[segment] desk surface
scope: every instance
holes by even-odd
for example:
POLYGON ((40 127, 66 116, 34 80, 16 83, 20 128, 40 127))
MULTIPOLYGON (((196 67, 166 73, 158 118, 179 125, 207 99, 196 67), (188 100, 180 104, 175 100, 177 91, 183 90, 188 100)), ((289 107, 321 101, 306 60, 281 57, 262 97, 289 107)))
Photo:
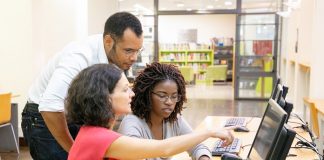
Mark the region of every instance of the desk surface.
MULTIPOLYGON (((246 117, 247 125, 247 126, 250 130, 250 132, 232 132, 235 137, 241 139, 242 141, 242 147, 239 156, 245 159, 246 159, 252 143, 256 134, 258 128, 261 121, 261 118, 251 117, 246 117)), ((231 117, 217 116, 208 116, 201 122, 195 130, 202 130, 222 127, 226 120, 227 119, 231 117)), ((290 149, 289 154, 294 154, 298 155, 294 157, 290 157, 286 158, 289 160, 306 159, 318 159, 317 155, 312 151, 308 149, 290 149)), ((186 152, 184 152, 173 157, 172 159, 175 160, 191 160, 191 159, 186 152)), ((215 138, 210 138, 203 142, 207 147, 212 148, 214 143, 217 139, 215 138)), ((296 132, 307 139, 309 139, 309 137, 307 133, 300 129, 296 129, 296 132)), ((220 156, 215 156, 214 155, 213 160, 220 160, 220 156)))

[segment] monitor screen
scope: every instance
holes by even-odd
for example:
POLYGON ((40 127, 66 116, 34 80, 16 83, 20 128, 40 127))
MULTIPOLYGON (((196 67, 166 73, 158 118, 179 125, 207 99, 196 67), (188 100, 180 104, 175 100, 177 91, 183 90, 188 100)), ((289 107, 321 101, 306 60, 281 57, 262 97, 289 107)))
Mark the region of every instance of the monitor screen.
POLYGON ((270 97, 273 99, 275 99, 275 98, 277 94, 278 89, 276 88, 278 88, 278 84, 282 83, 281 82, 280 78, 277 78, 275 85, 273 88, 273 90, 270 97))
POLYGON ((286 122, 287 115, 285 111, 272 99, 269 99, 268 105, 260 125, 255 138, 252 144, 250 151, 248 155, 248 159, 252 160, 269 159, 274 148, 278 137, 283 127, 285 120, 286 122))
POLYGON ((283 86, 280 84, 278 84, 276 90, 277 91, 272 94, 275 94, 271 97, 274 97, 272 99, 276 101, 274 102, 278 102, 277 103, 281 100, 284 90, 283 91, 283 86))
POLYGON ((281 160, 285 160, 290 149, 293 141, 295 137, 296 133, 296 132, 287 125, 285 124, 281 131, 279 135, 276 139, 277 139, 277 142, 270 156, 270 159, 281 160))

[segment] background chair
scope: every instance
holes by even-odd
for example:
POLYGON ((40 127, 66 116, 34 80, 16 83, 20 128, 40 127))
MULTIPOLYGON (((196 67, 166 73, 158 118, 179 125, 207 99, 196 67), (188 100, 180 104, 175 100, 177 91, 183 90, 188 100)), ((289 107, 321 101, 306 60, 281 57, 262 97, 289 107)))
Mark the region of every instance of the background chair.
POLYGON ((208 66, 206 72, 206 84, 211 85, 213 84, 213 81, 222 81, 226 82, 227 76, 227 65, 210 65, 212 66, 208 66))
POLYGON ((18 141, 13 126, 11 122, 11 93, 8 93, 4 94, 0 94, 0 143, 0 152, 8 152, 15 151, 13 152, 19 153, 18 141))
POLYGON ((187 84, 194 84, 195 82, 194 75, 194 71, 192 67, 190 66, 180 66, 179 69, 185 80, 187 84))

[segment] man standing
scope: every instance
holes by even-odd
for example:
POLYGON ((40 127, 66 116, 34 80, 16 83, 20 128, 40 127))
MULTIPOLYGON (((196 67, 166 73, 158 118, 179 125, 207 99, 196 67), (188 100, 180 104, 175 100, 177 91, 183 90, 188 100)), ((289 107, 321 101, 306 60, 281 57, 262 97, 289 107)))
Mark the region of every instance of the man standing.
POLYGON ((80 42, 73 42, 68 45, 57 55, 51 60, 36 81, 31 87, 28 94, 28 101, 22 113, 22 122, 21 126, 23 131, 24 137, 29 147, 31 156, 36 160, 41 159, 51 160, 52 159, 67 159, 68 152, 71 147, 79 129, 78 124, 67 124, 64 110, 64 100, 70 83, 75 76, 83 69, 94 64, 103 63, 112 63, 124 70, 128 70, 137 59, 138 54, 142 51, 143 39, 141 22, 133 15, 126 12, 118 12, 109 17, 105 24, 104 33, 99 35, 94 35, 89 37, 85 40, 80 42))

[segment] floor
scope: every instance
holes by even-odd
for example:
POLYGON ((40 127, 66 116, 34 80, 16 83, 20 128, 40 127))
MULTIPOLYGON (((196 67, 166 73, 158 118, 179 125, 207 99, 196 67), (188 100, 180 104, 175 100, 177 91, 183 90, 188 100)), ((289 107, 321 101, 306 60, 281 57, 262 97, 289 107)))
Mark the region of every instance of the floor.
MULTIPOLYGON (((182 113, 185 118, 194 129, 205 117, 209 115, 220 116, 252 116, 261 117, 265 109, 266 102, 260 101, 233 101, 233 90, 230 84, 225 85, 221 85, 208 86, 202 85, 197 85, 187 86, 187 94, 188 102, 184 104, 186 108, 185 108, 182 113)), ((30 160, 31 158, 27 147, 20 147, 20 155, 15 154, 11 153, 0 153, 0 160, 18 160, 16 159, 25 160, 30 160)))

